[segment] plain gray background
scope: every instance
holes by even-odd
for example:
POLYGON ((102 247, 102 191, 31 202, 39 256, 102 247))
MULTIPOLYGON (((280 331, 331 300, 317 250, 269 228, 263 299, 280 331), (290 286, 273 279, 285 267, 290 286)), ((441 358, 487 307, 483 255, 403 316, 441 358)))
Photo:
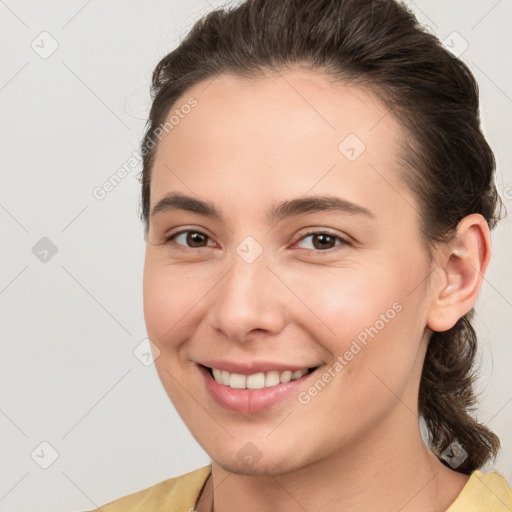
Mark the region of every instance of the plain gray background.
MULTIPOLYGON (((138 217, 139 201, 138 165, 101 201, 92 194, 136 153, 149 107, 150 73, 161 57, 174 48, 199 16, 224 2, 196 0, 135 1, 115 2, 111 0, 36 1, 0 0, 1 44, 0 93, 2 184, 0 191, 1 251, 0 284, 1 359, 0 416, 1 440, 0 511, 58 511, 89 510, 106 502, 207 464, 209 459, 187 431, 167 397, 152 365, 143 365, 145 330, 142 306, 143 230, 138 217)), ((469 64, 479 83, 484 131, 496 154, 498 187, 508 209, 512 208, 511 144, 512 122, 512 0, 419 0, 410 3, 419 18, 469 64)), ((479 389, 482 393, 478 417, 501 437, 502 449, 495 467, 512 483, 512 353, 510 333, 512 314, 511 270, 512 230, 508 218, 492 233, 494 253, 477 306, 476 328, 480 338, 482 363, 479 389)))

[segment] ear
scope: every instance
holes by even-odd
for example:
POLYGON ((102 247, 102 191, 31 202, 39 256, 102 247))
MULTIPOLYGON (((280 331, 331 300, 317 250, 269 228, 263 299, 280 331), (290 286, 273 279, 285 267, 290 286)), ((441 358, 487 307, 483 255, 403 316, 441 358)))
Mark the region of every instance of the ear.
POLYGON ((463 218, 458 224, 454 238, 448 244, 443 244, 436 256, 438 270, 441 277, 432 288, 432 298, 427 319, 427 326, 434 331, 441 332, 450 329, 463 316, 470 311, 477 299, 491 255, 491 244, 489 227, 483 216, 479 214, 472 214, 463 218))

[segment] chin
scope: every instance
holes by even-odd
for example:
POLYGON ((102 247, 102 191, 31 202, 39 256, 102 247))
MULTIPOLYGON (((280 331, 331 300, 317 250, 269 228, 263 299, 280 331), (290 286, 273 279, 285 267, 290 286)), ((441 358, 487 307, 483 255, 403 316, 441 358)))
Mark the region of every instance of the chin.
POLYGON ((277 476, 292 472, 300 468, 302 466, 298 463, 296 467, 288 461, 284 460, 280 461, 269 461, 263 462, 262 458, 256 464, 248 464, 234 459, 227 460, 225 457, 220 460, 211 459, 215 462, 214 463, 221 467, 227 472, 240 475, 251 476, 277 476))
POLYGON ((215 450, 216 453, 209 453, 212 462, 228 472, 241 475, 254 476, 278 476, 293 472, 309 465, 309 462, 304 455, 299 455, 296 450, 292 450, 290 453, 280 452, 274 448, 268 453, 266 453, 269 448, 265 448, 260 452, 248 443, 245 447, 238 451, 233 453, 227 448, 222 452, 215 450))

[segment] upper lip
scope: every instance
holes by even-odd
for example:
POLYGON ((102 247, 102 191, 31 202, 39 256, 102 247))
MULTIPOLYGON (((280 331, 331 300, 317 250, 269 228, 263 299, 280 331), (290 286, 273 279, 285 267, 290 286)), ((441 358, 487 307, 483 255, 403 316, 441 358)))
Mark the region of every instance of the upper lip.
POLYGON ((245 363, 223 360, 209 360, 199 362, 199 364, 209 368, 213 368, 243 375, 249 375, 262 372, 276 371, 280 372, 289 371, 293 371, 312 368, 316 368, 319 364, 306 365, 292 365, 284 363, 260 361, 245 362, 245 363))

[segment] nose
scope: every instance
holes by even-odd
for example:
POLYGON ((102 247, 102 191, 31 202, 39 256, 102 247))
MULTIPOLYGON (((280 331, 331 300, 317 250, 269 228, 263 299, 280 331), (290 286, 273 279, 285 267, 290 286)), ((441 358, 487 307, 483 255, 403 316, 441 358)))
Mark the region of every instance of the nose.
POLYGON ((244 342, 258 337, 276 335, 284 328, 286 321, 286 313, 281 298, 279 282, 271 270, 267 266, 268 262, 263 254, 250 264, 237 254, 233 255, 231 268, 224 277, 217 285, 209 315, 210 327, 228 339, 237 342, 244 342))

